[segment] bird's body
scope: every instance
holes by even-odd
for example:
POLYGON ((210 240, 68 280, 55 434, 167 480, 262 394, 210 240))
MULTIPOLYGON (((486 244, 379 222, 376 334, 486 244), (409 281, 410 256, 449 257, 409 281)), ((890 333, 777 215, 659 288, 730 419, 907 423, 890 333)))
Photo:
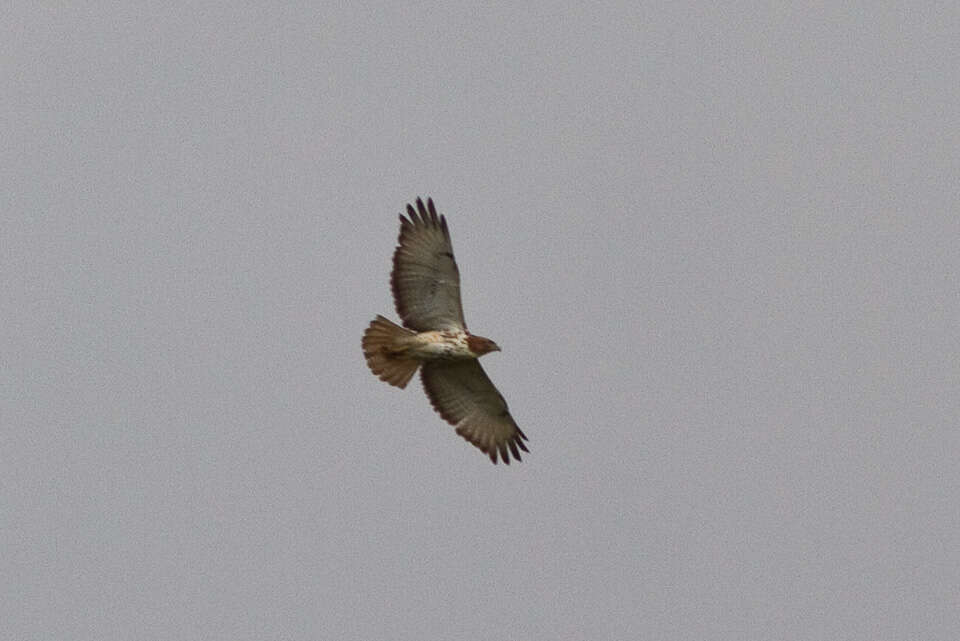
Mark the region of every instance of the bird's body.
POLYGON ((510 453, 520 461, 519 450, 528 451, 523 442, 526 438, 509 413, 505 402, 476 360, 481 356, 500 349, 492 340, 469 333, 464 322, 459 290, 459 274, 453 254, 445 218, 437 215, 433 202, 429 198, 426 205, 418 198, 417 209, 407 205, 409 220, 401 216, 401 233, 395 255, 391 283, 398 312, 404 322, 404 328, 378 315, 366 331, 362 340, 364 354, 371 371, 382 380, 403 389, 419 368, 424 388, 435 409, 446 420, 455 426, 458 433, 487 454, 495 464, 499 455, 506 464, 510 462, 510 453))
POLYGON ((451 360, 477 358, 482 354, 470 350, 471 339, 476 338, 468 333, 448 330, 436 330, 416 333, 399 340, 395 346, 397 356, 405 355, 422 361, 426 360, 441 359, 451 360))

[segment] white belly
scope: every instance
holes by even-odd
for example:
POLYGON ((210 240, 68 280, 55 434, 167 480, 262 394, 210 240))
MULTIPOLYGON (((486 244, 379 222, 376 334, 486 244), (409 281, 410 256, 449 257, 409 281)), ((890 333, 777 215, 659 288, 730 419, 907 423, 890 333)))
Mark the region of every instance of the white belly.
POLYGON ((413 352, 416 357, 424 360, 443 359, 453 359, 476 358, 468 349, 466 333, 440 331, 418 333, 414 339, 413 352))

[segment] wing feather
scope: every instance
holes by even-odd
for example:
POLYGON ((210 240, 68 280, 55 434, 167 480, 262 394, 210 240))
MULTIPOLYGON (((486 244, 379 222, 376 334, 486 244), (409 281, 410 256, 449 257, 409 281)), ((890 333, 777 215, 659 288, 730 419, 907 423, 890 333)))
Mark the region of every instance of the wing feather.
POLYGON ((459 361, 427 361, 422 366, 421 377, 426 393, 436 411, 448 422, 456 427, 456 432, 489 456, 493 463, 497 463, 498 454, 505 464, 510 464, 510 453, 516 460, 521 461, 520 451, 529 452, 523 442, 526 438, 510 414, 505 401, 477 361, 472 359, 459 361))
POLYGON ((407 328, 419 331, 442 330, 465 330, 460 291, 460 281, 445 216, 438 216, 432 199, 428 199, 426 206, 419 197, 415 207, 407 205, 407 218, 400 214, 401 227, 397 247, 394 254, 391 285, 398 314, 407 328))

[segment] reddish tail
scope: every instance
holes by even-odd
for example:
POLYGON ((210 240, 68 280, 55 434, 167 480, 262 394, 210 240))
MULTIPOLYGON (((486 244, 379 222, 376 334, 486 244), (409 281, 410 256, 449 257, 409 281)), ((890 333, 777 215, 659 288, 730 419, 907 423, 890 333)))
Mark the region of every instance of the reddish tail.
POLYGON ((365 332, 362 341, 363 352, 370 370, 383 381, 403 389, 416 372, 421 361, 402 357, 405 351, 405 338, 416 334, 378 315, 365 332))

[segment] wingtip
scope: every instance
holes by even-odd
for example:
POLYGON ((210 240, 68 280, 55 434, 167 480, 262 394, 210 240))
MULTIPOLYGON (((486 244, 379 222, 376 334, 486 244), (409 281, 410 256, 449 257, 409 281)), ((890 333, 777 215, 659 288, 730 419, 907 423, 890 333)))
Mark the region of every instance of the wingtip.
POLYGON ((423 223, 426 223, 430 220, 428 211, 421 197, 418 196, 416 200, 417 210, 419 214, 420 218, 423 223))
POLYGON ((446 220, 444 215, 438 214, 435 204, 431 197, 428 197, 425 204, 423 198, 418 196, 415 200, 413 204, 406 204, 406 217, 402 212, 399 216, 401 223, 401 239, 404 232, 421 225, 426 226, 438 227, 449 240, 449 231, 446 220))

